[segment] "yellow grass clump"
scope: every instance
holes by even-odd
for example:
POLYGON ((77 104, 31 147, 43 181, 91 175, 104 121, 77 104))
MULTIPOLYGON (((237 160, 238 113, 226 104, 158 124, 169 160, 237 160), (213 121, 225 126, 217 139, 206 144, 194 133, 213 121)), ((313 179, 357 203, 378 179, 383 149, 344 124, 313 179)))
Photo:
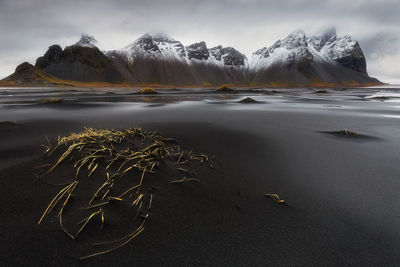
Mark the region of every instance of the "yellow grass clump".
POLYGON ((148 87, 144 87, 146 88, 143 88, 140 90, 139 91, 140 94, 156 94, 157 92, 154 88, 148 87))
POLYGON ((219 92, 230 92, 234 90, 229 86, 230 85, 224 84, 222 85, 219 87, 218 87, 216 91, 219 92))
MULTIPOLYGON (((39 178, 48 175, 64 164, 72 161, 75 176, 73 181, 63 185, 63 187, 50 202, 39 219, 38 224, 41 224, 44 220, 53 210, 58 209, 57 215, 60 227, 73 241, 94 222, 99 222, 101 230, 107 221, 107 212, 115 207, 115 203, 125 203, 129 209, 135 209, 136 215, 133 219, 136 225, 130 234, 111 242, 104 242, 95 246, 107 245, 108 248, 81 258, 84 259, 113 251, 127 244, 143 231, 146 222, 149 217, 154 197, 149 187, 144 188, 146 175, 156 173, 162 162, 169 162, 165 166, 171 166, 177 174, 182 173, 192 176, 189 178, 185 177, 169 182, 175 184, 192 181, 199 181, 189 169, 191 162, 208 163, 208 158, 205 154, 195 155, 192 151, 186 151, 180 147, 175 139, 163 137, 153 132, 146 132, 139 128, 132 128, 124 130, 115 130, 87 128, 83 132, 72 133, 68 136, 58 138, 57 143, 53 148, 49 140, 46 146, 46 153, 54 159, 54 163, 37 166, 47 168, 39 178), (71 222, 71 207, 66 208, 75 196, 80 194, 80 199, 85 199, 84 203, 77 203, 82 206, 73 212, 84 213, 83 218, 76 224, 65 225, 63 218, 68 217, 71 222), (73 229, 73 225, 80 227, 73 229), (87 196, 88 188, 90 192, 87 196)), ((74 206, 78 205, 75 200, 74 206)))
POLYGON ((41 99, 39 102, 39 103, 44 104, 50 104, 59 103, 63 102, 63 100, 59 98, 44 98, 46 99, 41 99))

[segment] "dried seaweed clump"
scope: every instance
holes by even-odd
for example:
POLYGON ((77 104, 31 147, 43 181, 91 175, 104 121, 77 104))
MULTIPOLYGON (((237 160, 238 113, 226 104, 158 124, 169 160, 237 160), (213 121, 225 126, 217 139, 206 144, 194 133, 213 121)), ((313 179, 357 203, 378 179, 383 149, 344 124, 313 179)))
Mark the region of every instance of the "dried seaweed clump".
POLYGON ((141 91, 140 89, 138 93, 143 94, 157 94, 157 92, 154 88, 148 87, 144 87, 146 88, 142 88, 141 91))
POLYGON ((184 177, 169 181, 174 184, 199 180, 190 169, 193 164, 208 163, 208 158, 205 154, 194 155, 192 151, 185 150, 179 146, 176 140, 169 138, 165 138, 153 132, 146 132, 139 128, 134 128, 123 130, 113 130, 88 128, 83 131, 60 138, 54 148, 50 143, 46 146, 46 152, 55 162, 41 166, 47 168, 41 176, 48 175, 58 168, 72 166, 74 179, 63 185, 63 187, 50 202, 38 222, 39 225, 53 210, 57 210, 57 215, 60 227, 70 238, 75 239, 85 230, 95 223, 102 229, 109 219, 114 221, 116 217, 108 214, 115 214, 117 209, 126 207, 124 213, 118 216, 118 221, 124 218, 129 218, 129 222, 133 222, 132 231, 121 238, 112 241, 102 242, 95 246, 106 246, 103 250, 95 252, 82 258, 82 259, 110 252, 117 249, 131 241, 144 230, 146 221, 149 217, 153 201, 155 189, 145 185, 146 176, 154 175, 160 167, 170 168, 184 177))
POLYGON ((218 87, 216 91, 219 92, 231 92, 234 90, 230 87, 228 86, 230 85, 225 84, 221 85, 220 87, 218 87))
POLYGON ((42 104, 52 104, 59 103, 63 102, 63 100, 59 98, 47 98, 39 100, 39 103, 42 104))

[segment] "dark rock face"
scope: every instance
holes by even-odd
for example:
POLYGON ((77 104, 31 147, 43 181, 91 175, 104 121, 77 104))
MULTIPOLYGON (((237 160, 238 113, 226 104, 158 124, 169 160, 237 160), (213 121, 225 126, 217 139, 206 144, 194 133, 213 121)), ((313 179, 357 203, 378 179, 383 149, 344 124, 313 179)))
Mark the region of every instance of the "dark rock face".
POLYGON ((212 48, 209 49, 209 53, 216 59, 220 61, 222 56, 221 50, 224 48, 220 45, 219 46, 212 48))
POLYGON ((224 60, 224 64, 229 66, 233 66, 240 67, 244 66, 244 64, 246 57, 238 51, 235 49, 231 47, 226 47, 221 50, 221 53, 224 60))
POLYGON ((34 68, 35 67, 31 64, 27 62, 25 62, 21 64, 16 67, 15 72, 17 74, 22 74, 32 71, 34 68))
POLYGON ((44 56, 40 57, 36 60, 36 62, 35 66, 41 69, 43 69, 50 65, 50 64, 59 63, 61 60, 63 53, 63 52, 62 48, 58 45, 53 45, 51 46, 50 46, 46 53, 45 52, 44 56))
POLYGON ((243 67, 245 63, 246 57, 241 53, 235 49, 231 47, 227 47, 223 48, 222 46, 219 46, 209 49, 209 53, 216 59, 219 61, 223 60, 224 65, 226 66, 230 66, 243 67))
POLYGON ((355 71, 367 74, 366 67, 366 61, 364 57, 358 57, 346 56, 348 57, 339 58, 335 60, 343 66, 354 70, 356 70, 355 71))
POLYGON ((87 82, 92 81, 106 82, 113 83, 117 83, 122 81, 122 77, 120 73, 110 60, 96 47, 91 47, 76 45, 68 46, 63 51, 59 45, 52 45, 44 56, 38 58, 35 65, 40 69, 63 80, 70 80, 87 82))
POLYGON ((253 53, 256 55, 260 55, 265 58, 268 58, 269 56, 269 52, 267 47, 264 47, 260 49, 253 53))
POLYGON ((339 56, 335 58, 335 61, 345 67, 361 73, 367 74, 366 65, 366 60, 362 50, 357 41, 354 47, 348 54, 343 56, 339 56))
POLYGON ((207 48, 205 41, 197 43, 188 46, 186 47, 188 58, 190 59, 195 58, 193 59, 203 60, 207 60, 209 57, 209 52, 207 48))

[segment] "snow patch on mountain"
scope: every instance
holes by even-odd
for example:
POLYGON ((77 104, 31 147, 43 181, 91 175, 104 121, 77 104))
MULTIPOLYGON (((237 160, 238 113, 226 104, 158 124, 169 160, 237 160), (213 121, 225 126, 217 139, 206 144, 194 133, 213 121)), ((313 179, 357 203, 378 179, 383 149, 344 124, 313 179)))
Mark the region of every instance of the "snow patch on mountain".
POLYGON ((97 41, 93 36, 86 34, 82 34, 80 40, 76 43, 74 44, 76 45, 84 47, 96 47, 97 41))
POLYGON ((180 60, 186 57, 186 53, 183 45, 179 42, 165 34, 159 33, 155 34, 151 34, 147 33, 132 43, 118 51, 121 54, 127 56, 129 60, 133 61, 137 57, 147 57, 156 59, 173 60, 180 60))

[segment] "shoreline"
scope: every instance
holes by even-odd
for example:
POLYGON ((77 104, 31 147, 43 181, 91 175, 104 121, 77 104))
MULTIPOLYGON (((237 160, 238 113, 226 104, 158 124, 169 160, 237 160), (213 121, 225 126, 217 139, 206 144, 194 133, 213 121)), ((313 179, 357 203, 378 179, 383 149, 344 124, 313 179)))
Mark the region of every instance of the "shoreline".
MULTIPOLYGON (((213 89, 218 88, 221 84, 212 86, 192 85, 173 85, 151 84, 126 84, 128 83, 118 84, 101 83, 91 82, 83 82, 67 81, 52 85, 46 84, 29 84, 25 85, 17 84, 10 84, 16 82, 5 82, 0 81, 0 87, 20 87, 27 88, 34 87, 57 88, 70 88, 74 89, 79 88, 90 88, 94 89, 96 88, 100 88, 139 89, 145 87, 152 87, 156 89, 173 89, 177 88, 188 89, 194 88, 209 89, 213 89)), ((381 86, 390 85, 390 84, 381 82, 373 83, 365 83, 365 84, 349 82, 350 83, 342 83, 338 84, 326 83, 298 84, 273 84, 256 84, 252 85, 246 84, 226 84, 233 89, 238 88, 254 89, 263 88, 279 89, 286 88, 347 88, 362 87, 360 88, 375 86, 381 86)))

